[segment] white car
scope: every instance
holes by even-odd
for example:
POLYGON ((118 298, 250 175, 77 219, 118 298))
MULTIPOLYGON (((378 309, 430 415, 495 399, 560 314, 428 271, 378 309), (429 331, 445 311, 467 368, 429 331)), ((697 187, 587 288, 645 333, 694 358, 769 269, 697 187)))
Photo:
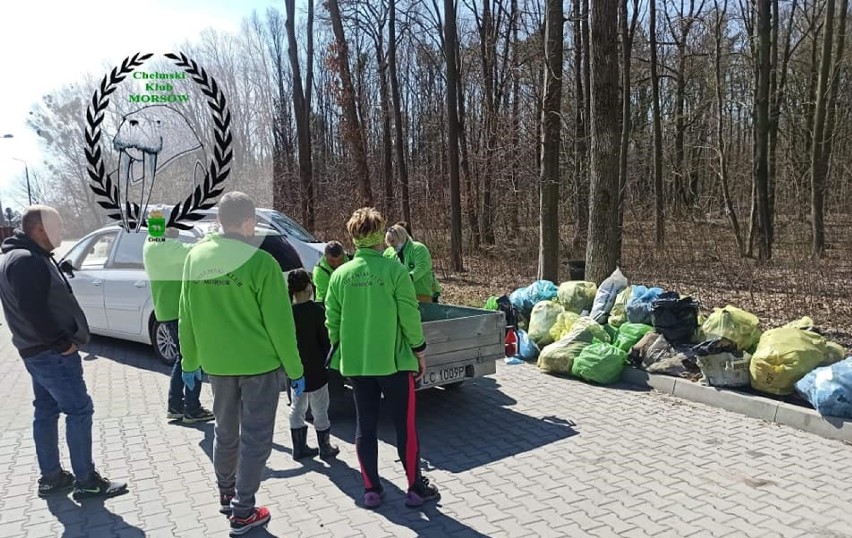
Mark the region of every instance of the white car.
MULTIPOLYGON (((60 266, 67 276, 76 297, 86 315, 91 331, 94 334, 152 345, 159 359, 170 365, 177 358, 177 346, 164 326, 156 321, 148 278, 143 266, 142 255, 147 233, 127 232, 117 225, 110 225, 92 232, 73 245, 60 261, 60 266)), ((256 234, 261 241, 259 246, 274 256, 284 272, 301 266, 310 272, 323 255, 325 245, 283 214, 267 209, 257 209, 258 226, 256 234)), ((180 232, 179 240, 192 243, 200 239, 215 221, 216 211, 212 209, 192 230, 180 232)))

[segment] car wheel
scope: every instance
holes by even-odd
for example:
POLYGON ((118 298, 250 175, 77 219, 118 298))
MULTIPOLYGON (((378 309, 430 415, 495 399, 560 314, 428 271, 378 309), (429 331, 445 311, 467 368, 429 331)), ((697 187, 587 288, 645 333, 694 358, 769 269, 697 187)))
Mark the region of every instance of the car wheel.
POLYGON ((172 336, 166 325, 155 320, 152 324, 151 333, 151 340, 157 358, 169 366, 173 366, 179 355, 178 348, 178 343, 172 336))

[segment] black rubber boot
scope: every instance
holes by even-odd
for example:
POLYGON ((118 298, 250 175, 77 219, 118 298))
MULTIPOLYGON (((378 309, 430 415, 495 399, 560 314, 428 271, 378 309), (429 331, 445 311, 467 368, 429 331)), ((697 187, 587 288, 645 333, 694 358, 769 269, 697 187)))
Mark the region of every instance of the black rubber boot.
POLYGON ((330 428, 323 431, 316 431, 318 441, 320 458, 324 460, 335 458, 340 452, 339 448, 336 446, 331 444, 330 439, 330 428))
POLYGON ((319 454, 319 450, 315 448, 311 448, 307 446, 307 433, 308 427, 306 426, 298 429, 291 429, 291 433, 293 444, 293 459, 298 461, 302 459, 315 457, 319 454))

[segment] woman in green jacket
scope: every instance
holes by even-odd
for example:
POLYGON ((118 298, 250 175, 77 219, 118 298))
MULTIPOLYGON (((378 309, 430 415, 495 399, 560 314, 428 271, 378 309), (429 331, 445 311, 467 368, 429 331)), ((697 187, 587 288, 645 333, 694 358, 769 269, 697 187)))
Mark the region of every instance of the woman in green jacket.
POLYGON ((388 246, 383 255, 389 258, 397 258, 407 270, 414 285, 418 302, 434 303, 435 282, 433 272, 431 255, 427 247, 422 243, 413 240, 409 234, 403 223, 398 223, 388 228, 385 239, 388 246))
POLYGON ((373 207, 356 210, 346 225, 357 249, 353 260, 341 266, 332 274, 326 298, 326 322, 332 347, 331 367, 352 380, 357 416, 356 449, 365 485, 364 505, 369 508, 378 507, 382 501, 383 490, 378 473, 378 450, 377 429, 380 403, 383 395, 392 412, 396 428, 398 454, 406 472, 408 483, 407 506, 419 506, 427 501, 439 498, 438 489, 420 474, 419 447, 415 422, 415 381, 423 377, 426 345, 413 283, 404 266, 382 255, 385 224, 383 217, 373 207))

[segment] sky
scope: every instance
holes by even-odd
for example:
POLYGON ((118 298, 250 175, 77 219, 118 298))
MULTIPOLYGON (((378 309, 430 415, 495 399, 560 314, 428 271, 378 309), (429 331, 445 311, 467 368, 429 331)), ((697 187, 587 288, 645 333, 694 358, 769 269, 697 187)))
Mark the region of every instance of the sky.
POLYGON ((262 13, 272 4, 283 12, 283 2, 270 0, 145 0, 141 2, 122 0, 21 0, 5 3, 0 21, 0 108, 0 201, 9 195, 10 188, 24 175, 25 165, 19 159, 26 161, 31 173, 43 166, 45 158, 37 136, 26 125, 26 119, 33 105, 53 90, 77 81, 90 72, 101 78, 107 69, 105 65, 117 65, 123 58, 138 52, 165 53, 184 41, 196 39, 202 30, 212 28, 222 31, 237 32, 243 18, 255 11, 262 13), (14 138, 2 138, 11 133, 14 138))

